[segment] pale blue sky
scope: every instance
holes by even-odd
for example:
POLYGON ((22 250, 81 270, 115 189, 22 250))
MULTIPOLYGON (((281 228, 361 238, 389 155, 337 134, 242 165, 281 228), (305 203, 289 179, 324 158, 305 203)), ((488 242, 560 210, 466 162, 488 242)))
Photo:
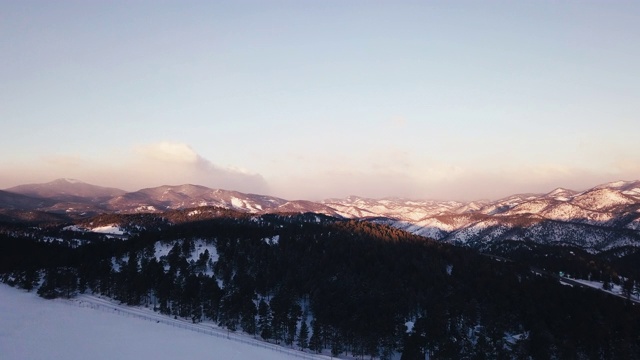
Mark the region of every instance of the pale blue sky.
POLYGON ((373 197, 400 196, 416 198, 461 199, 494 198, 516 192, 545 192, 558 186, 580 189, 619 179, 640 179, 640 147, 636 139, 640 128, 640 2, 627 1, 335 1, 0 1, 0 188, 64 177, 131 190, 165 184, 190 183, 295 198, 317 199, 354 194, 373 197))

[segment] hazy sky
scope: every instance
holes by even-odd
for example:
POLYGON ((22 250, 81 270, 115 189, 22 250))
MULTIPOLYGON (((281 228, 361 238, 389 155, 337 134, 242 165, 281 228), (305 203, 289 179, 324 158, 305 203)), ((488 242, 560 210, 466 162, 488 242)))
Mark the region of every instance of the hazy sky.
POLYGON ((309 1, 40 1, 0 1, 0 188, 64 177, 131 190, 165 184, 199 183, 206 186, 295 198, 318 199, 350 195, 467 200, 498 197, 518 192, 546 192, 560 186, 579 190, 609 181, 640 178, 640 1, 309 1))

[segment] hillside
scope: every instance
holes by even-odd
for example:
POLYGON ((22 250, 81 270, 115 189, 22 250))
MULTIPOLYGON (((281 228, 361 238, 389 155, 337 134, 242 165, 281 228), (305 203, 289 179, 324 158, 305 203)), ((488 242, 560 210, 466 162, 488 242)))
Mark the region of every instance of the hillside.
POLYGON ((0 284, 0 313, 2 317, 0 324, 0 348, 3 360, 50 359, 83 360, 89 358, 99 360, 137 360, 144 358, 159 360, 191 359, 195 360, 216 358, 225 359, 251 359, 282 360, 301 359, 301 357, 287 354, 289 350, 283 347, 279 352, 264 346, 249 345, 251 337, 246 337, 246 343, 209 335, 205 333, 182 328, 177 325, 168 325, 172 319, 167 316, 159 318, 161 322, 153 321, 122 312, 109 312, 106 308, 90 307, 81 307, 77 301, 49 301, 39 298, 34 294, 0 284))
MULTIPOLYGON (((402 359, 449 358, 487 355, 491 358, 514 358, 530 356, 535 359, 580 355, 587 359, 601 353, 607 358, 629 358, 639 354, 640 311, 625 300, 594 289, 562 285, 551 272, 534 270, 535 263, 504 260, 481 255, 472 250, 432 241, 395 228, 369 222, 339 219, 315 214, 255 215, 220 209, 209 216, 202 210, 189 220, 190 211, 173 210, 171 224, 140 230, 126 241, 98 239, 73 244, 4 235, 0 237, 0 271, 4 282, 36 291, 43 298, 86 298, 90 295, 99 295, 130 306, 148 308, 158 313, 197 324, 211 322, 232 332, 244 332, 256 338, 288 347, 297 346, 312 352, 330 353, 338 357, 362 356, 386 359, 401 355, 402 359)), ((558 254, 562 256, 544 264, 549 270, 575 256, 570 269, 588 274, 591 281, 614 282, 618 287, 630 283, 630 291, 637 291, 637 283, 630 277, 624 279, 607 263, 587 253, 558 254)))

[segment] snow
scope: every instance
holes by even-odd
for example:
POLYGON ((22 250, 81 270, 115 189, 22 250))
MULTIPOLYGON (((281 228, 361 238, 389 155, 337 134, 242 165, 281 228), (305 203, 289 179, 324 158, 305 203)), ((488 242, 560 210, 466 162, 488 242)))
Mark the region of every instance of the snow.
MULTIPOLYGON (((126 312, 127 308, 113 305, 117 313, 101 310, 99 305, 77 300, 44 300, 31 293, 0 284, 0 352, 2 360, 20 360, 24 359, 107 360, 115 359, 126 360, 152 359, 156 360, 191 359, 248 359, 285 360, 305 358, 310 359, 329 359, 325 356, 317 356, 260 342, 251 338, 231 333, 231 340, 206 331, 203 325, 194 325, 167 317, 162 317, 157 320, 135 316, 135 312, 126 312), (178 327, 178 323, 185 324, 184 328, 178 327), (202 332, 196 330, 198 326, 202 327, 202 332), (80 307, 81 303, 91 307, 80 307)), ((153 316, 161 316, 150 311, 153 316)))
POLYGON ((119 227, 115 225, 105 225, 107 226, 103 226, 90 229, 90 231, 98 233, 108 234, 117 235, 123 235, 124 231, 119 227))
POLYGON ((157 260, 161 260, 159 259, 163 256, 167 256, 170 251, 173 247, 174 246, 174 242, 172 242, 168 243, 159 241, 154 244, 154 251, 156 259, 157 260))
POLYGON ((280 235, 276 235, 270 238, 264 238, 263 241, 264 241, 268 244, 273 245, 277 245, 279 242, 280 235))
POLYGON ((158 210, 158 209, 151 205, 142 205, 135 208, 136 213, 137 212, 157 212, 158 210))
POLYGON ((548 201, 544 200, 535 200, 527 202, 515 206, 510 210, 498 215, 513 215, 520 214, 537 213, 541 212, 550 205, 548 201))
POLYGON ((609 189, 599 189, 597 190, 589 191, 576 197, 573 201, 576 205, 592 210, 598 210, 598 211, 607 209, 617 205, 634 203, 633 201, 620 193, 609 189))
POLYGON ((76 225, 71 225, 63 228, 63 230, 70 231, 84 232, 87 230, 76 225))
POLYGON ((446 267, 446 271, 448 275, 452 275, 453 265, 447 265, 446 267))
POLYGON ((405 324, 405 325, 407 329, 407 333, 408 333, 412 332, 415 324, 414 321, 407 321, 405 324))
POLYGON ((244 208, 245 206, 245 202, 240 199, 233 197, 231 199, 231 203, 233 207, 240 208, 244 208))
POLYGON ((612 182, 605 185, 606 186, 608 187, 619 188, 629 183, 630 182, 624 181, 614 181, 616 182, 612 182))
MULTIPOLYGON (((612 283, 611 284, 611 290, 604 290, 603 286, 603 282, 599 281, 593 281, 581 279, 571 279, 574 281, 592 288, 607 292, 612 294, 621 296, 626 297, 623 290, 622 286, 612 283)), ((636 301, 640 301, 640 295, 636 293, 631 295, 631 300, 636 301)))
MULTIPOLYGON (((194 242, 195 249, 187 260, 188 261, 197 261, 202 253, 206 250, 209 252, 211 261, 214 262, 218 261, 219 257, 217 250, 215 246, 212 241, 208 241, 204 239, 195 239, 194 242)), ((169 254, 169 253, 176 243, 176 241, 166 242, 159 241, 154 244, 154 251, 156 260, 160 260, 161 257, 169 254)), ((213 276, 213 271, 208 267, 204 274, 208 276, 213 276)))
POLYGON ((640 194, 640 188, 635 188, 625 191, 622 192, 623 194, 633 196, 639 196, 640 194))

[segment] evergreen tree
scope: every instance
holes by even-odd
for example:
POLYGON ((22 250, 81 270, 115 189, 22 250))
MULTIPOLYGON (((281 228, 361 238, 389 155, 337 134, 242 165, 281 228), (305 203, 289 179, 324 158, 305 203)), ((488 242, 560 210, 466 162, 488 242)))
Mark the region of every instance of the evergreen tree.
POLYGON ((335 357, 339 356, 343 351, 344 353, 344 345, 342 341, 342 338, 334 328, 332 331, 333 332, 331 338, 331 354, 334 358, 335 357))
POLYGON ((293 343, 298 334, 297 333, 297 325, 299 320, 302 315, 302 310, 300 306, 297 302, 293 302, 290 306, 287 320, 286 329, 287 334, 286 337, 286 341, 287 345, 293 345, 293 343))
POLYGON ((320 353, 323 349, 323 342, 322 340, 323 336, 321 328, 317 320, 313 319, 311 322, 312 333, 309 342, 309 348, 313 351, 320 353))
POLYGON ((40 279, 40 275, 38 270, 32 267, 28 267, 27 269, 22 272, 18 280, 18 286, 28 291, 33 290, 38 283, 40 279))
POLYGON ((269 306, 264 299, 261 299, 258 306, 258 314, 259 318, 258 325, 258 331, 260 332, 260 336, 265 340, 269 340, 272 336, 271 328, 271 324, 272 320, 270 311, 269 306))
POLYGON ((298 345, 302 351, 303 350, 310 346, 309 345, 309 339, 308 341, 309 331, 308 326, 306 321, 303 319, 301 323, 300 328, 297 339, 298 341, 298 345))
POLYGON ((59 281, 59 275, 55 269, 49 268, 45 270, 44 279, 42 283, 37 292, 38 295, 46 299, 52 299, 56 298, 60 296, 57 286, 59 281))

